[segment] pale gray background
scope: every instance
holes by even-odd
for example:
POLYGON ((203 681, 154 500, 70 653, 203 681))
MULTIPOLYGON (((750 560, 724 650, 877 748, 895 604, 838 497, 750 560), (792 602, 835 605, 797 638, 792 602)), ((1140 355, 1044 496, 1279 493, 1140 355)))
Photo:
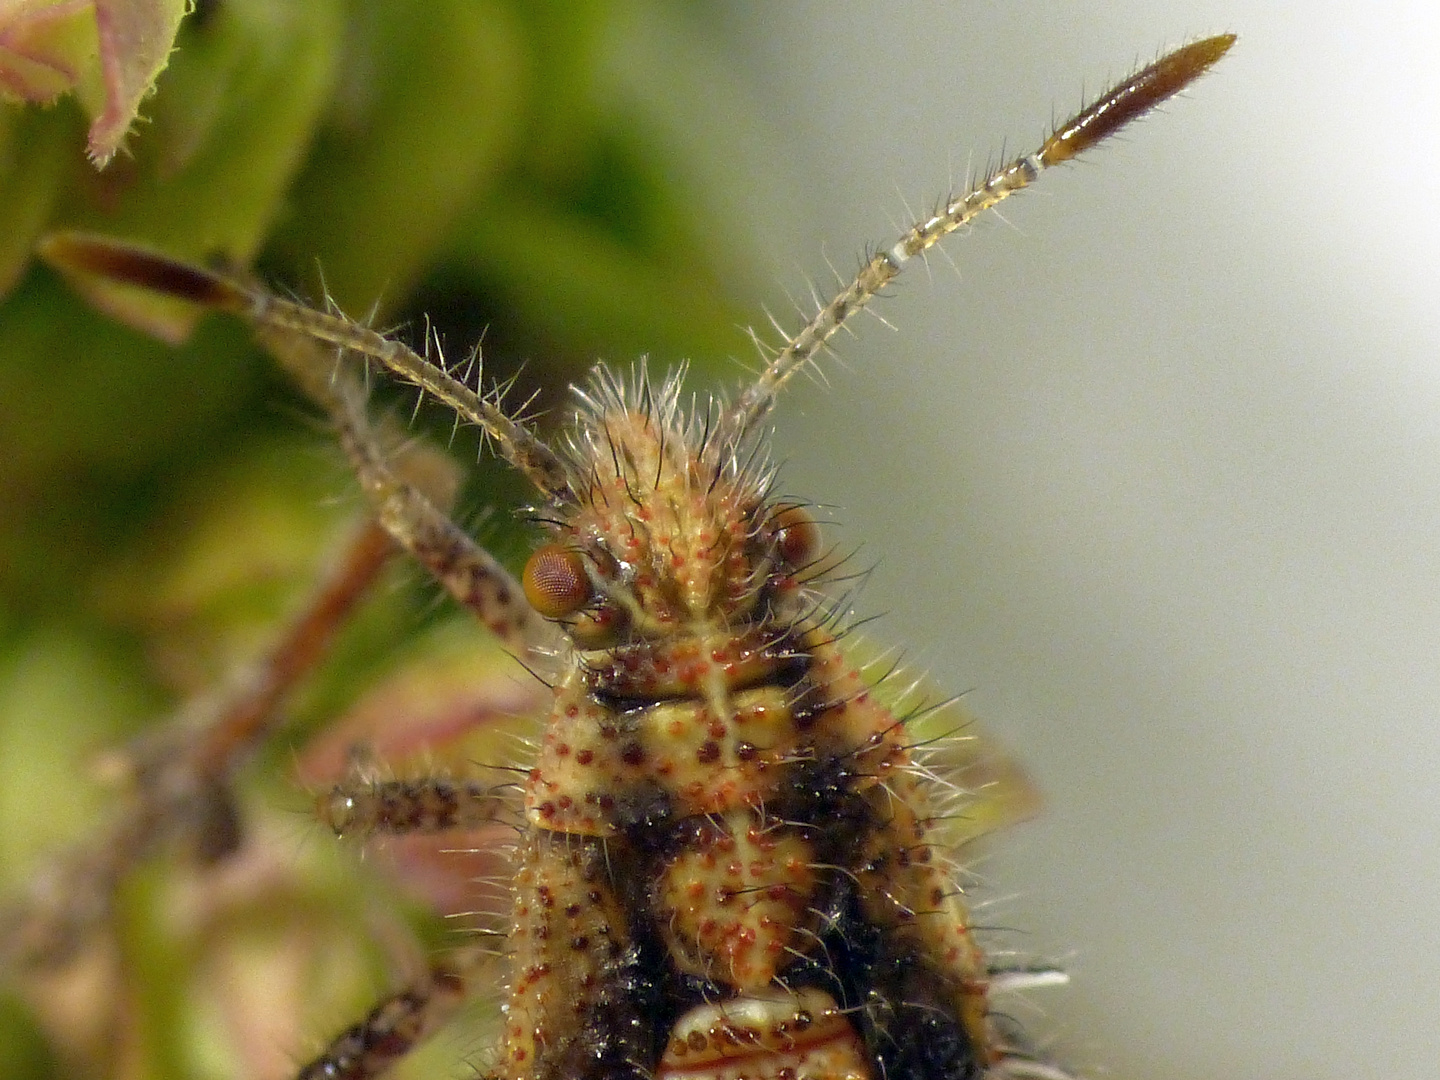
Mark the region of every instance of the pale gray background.
MULTIPOLYGON (((831 260, 848 272, 866 240, 890 242, 909 205, 925 209, 975 154, 1033 147, 1048 121, 1164 45, 1227 29, 1242 34, 1238 48, 1182 101, 1018 200, 969 236, 911 276, 882 309, 896 333, 867 319, 823 390, 802 384, 776 419, 788 490, 844 508, 834 516, 877 566, 861 609, 888 613, 877 634, 907 645, 1030 764, 1049 800, 1045 817, 1014 832, 985 873, 1009 899, 994 918, 1031 931, 1020 943, 1070 959, 1075 986, 1037 998, 1052 1016, 1035 1024, 1095 1075, 1178 1080, 1424 1078, 1440 1075, 1440 262, 1440 17, 1434 3, 1111 2, 727 5, 725 65, 765 125, 743 221, 796 293, 831 260)), ((721 154, 716 171, 751 168, 721 154)))

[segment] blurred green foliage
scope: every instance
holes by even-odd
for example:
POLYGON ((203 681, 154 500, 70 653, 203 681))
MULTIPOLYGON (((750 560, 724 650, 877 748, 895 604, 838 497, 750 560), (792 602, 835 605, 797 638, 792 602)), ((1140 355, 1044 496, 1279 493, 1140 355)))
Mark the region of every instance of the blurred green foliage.
MULTIPOLYGON (((123 153, 99 172, 85 158, 86 117, 72 100, 45 109, 0 105, 0 891, 9 894, 31 878, 47 853, 87 831, 110 802, 84 762, 207 687, 260 645, 318 572, 361 503, 308 409, 234 323, 208 318, 172 348, 98 313, 30 257, 37 237, 57 228, 81 228, 143 242, 189 259, 255 267, 265 277, 421 340, 424 311, 456 354, 485 334, 487 373, 519 379, 513 401, 538 391, 538 408, 553 409, 596 357, 624 362, 648 352, 660 366, 688 357, 702 381, 751 348, 739 329, 753 305, 746 265, 683 178, 691 169, 606 83, 617 38, 639 19, 686 20, 685 6, 542 0, 203 0, 182 24, 176 50, 123 153)), ((283 939, 314 968, 293 976, 317 1016, 308 1052, 391 977, 374 946, 346 951, 332 939, 365 937, 375 914, 350 894, 335 856, 298 816, 281 846, 309 875, 202 926, 173 927, 176 883, 165 865, 140 871, 121 897, 118 948, 131 995, 114 1008, 134 1028, 130 1057, 116 1062, 78 1036, 57 1058, 53 998, 44 997, 49 1038, 34 1025, 36 995, 0 998, 0 1076, 82 1075, 87 1066, 122 1077, 243 1076, 246 1064, 226 1057, 202 966, 239 963, 256 939, 283 939), (201 949, 224 933, 233 957, 201 949)), ((397 663, 438 619, 433 589, 402 574, 366 607, 298 708, 300 725, 256 767, 247 805, 283 804, 292 748, 397 663)), ((524 542, 510 512, 526 496, 511 476, 482 462, 461 501, 465 515, 495 507, 482 536, 508 557, 524 542)), ((651 49, 647 60, 686 78, 686 55, 651 49)), ((410 408, 405 393, 379 394, 376 407, 410 408)), ((455 451, 473 461, 477 442, 462 432, 455 451)), ((446 438, 447 417, 421 416, 446 438)))

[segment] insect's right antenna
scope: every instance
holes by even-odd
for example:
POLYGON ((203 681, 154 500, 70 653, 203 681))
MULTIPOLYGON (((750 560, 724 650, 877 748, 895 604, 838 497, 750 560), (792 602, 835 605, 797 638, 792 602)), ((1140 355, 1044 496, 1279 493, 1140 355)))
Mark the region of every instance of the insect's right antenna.
POLYGON ((1070 160, 1188 86, 1227 52, 1237 39, 1233 33, 1201 39, 1174 50, 1117 85, 1056 129, 1038 150, 1002 166, 964 194, 953 197, 932 217, 913 226, 890 248, 871 256, 851 283, 812 317, 809 323, 774 356, 754 383, 747 387, 726 418, 734 437, 741 438, 770 411, 781 387, 798 370, 811 360, 845 321, 889 284, 909 260, 997 203, 1034 182, 1045 168, 1070 160))
POLYGON ((134 286, 241 317, 262 330, 299 335, 368 357, 455 410, 463 418, 477 425, 493 440, 500 454, 549 498, 562 499, 570 496, 568 476, 562 459, 526 427, 444 370, 399 342, 343 317, 289 301, 240 279, 165 256, 150 249, 80 232, 59 232, 44 239, 38 248, 43 259, 64 272, 134 286))

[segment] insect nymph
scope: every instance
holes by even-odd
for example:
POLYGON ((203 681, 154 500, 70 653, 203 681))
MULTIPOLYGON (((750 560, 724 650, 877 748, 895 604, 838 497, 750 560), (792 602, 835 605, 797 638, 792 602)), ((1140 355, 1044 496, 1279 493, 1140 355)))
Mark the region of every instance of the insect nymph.
MULTIPOLYGON (((855 279, 782 346, 735 398, 687 405, 677 377, 620 376, 602 367, 581 391, 571 427, 554 446, 449 370, 343 317, 283 300, 247 282, 112 241, 64 233, 46 243, 46 258, 69 273, 163 293, 243 317, 328 416, 383 527, 553 689, 553 703, 516 811, 506 790, 448 782, 340 786, 324 802, 332 824, 398 832, 516 814, 521 826, 516 854, 508 1000, 492 1073, 507 1080, 615 1080, 657 1077, 954 1080, 982 1076, 1059 1075, 1032 1057, 990 1006, 997 971, 979 949, 946 856, 934 782, 913 760, 914 734, 844 651, 814 525, 802 507, 775 498, 764 427, 779 390, 914 257, 982 212, 1181 90, 1219 59, 1235 40, 1229 34, 1190 43, 1138 72, 1057 129, 1041 148, 998 169, 867 261, 855 279), (534 485, 537 521, 550 534, 516 581, 392 463, 387 439, 366 413, 366 364, 414 384, 484 431, 499 454, 534 485)), ((359 1078, 377 1074, 422 1028, 431 993, 393 1000, 346 1036, 306 1075, 359 1078)))

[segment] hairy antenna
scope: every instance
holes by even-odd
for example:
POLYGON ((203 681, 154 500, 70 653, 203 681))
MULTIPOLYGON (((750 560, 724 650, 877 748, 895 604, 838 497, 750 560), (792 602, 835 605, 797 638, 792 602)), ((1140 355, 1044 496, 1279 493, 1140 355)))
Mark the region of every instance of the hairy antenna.
POLYGON ((937 214, 912 226, 893 246, 872 256, 849 285, 816 312, 807 325, 786 344, 754 382, 747 387, 725 420, 739 439, 769 412, 782 386, 798 370, 811 360, 849 317, 866 305, 898 275, 907 262, 987 209, 1033 183, 1044 169, 1074 158, 1188 86, 1227 53, 1237 36, 1225 34, 1198 40, 1173 51, 1118 84, 1072 118, 1059 125, 1039 149, 997 169, 962 195, 952 197, 937 214))
POLYGON ((460 417, 480 427, 494 442, 499 453, 548 497, 562 500, 570 495, 568 476, 561 458, 531 431, 443 369, 402 344, 340 315, 320 311, 282 298, 238 278, 174 259, 144 247, 78 232, 59 232, 44 239, 38 249, 47 262, 64 272, 134 286, 241 317, 262 330, 295 333, 367 357, 452 408, 460 417))

